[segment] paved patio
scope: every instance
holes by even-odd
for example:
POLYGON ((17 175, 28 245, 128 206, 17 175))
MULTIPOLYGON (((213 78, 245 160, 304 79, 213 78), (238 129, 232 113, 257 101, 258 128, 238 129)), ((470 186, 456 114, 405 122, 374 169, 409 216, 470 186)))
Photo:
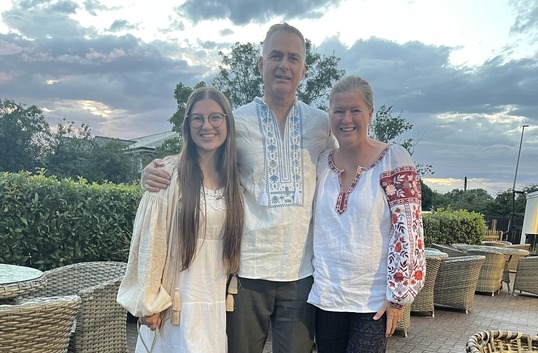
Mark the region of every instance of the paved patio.
MULTIPOLYGON (((435 317, 419 316, 411 316, 411 327, 406 338, 397 332, 389 341, 387 353, 426 353, 440 352, 447 353, 464 352, 467 339, 473 334, 479 331, 486 330, 520 331, 530 334, 538 334, 538 296, 524 295, 513 296, 508 295, 505 284, 502 291, 494 296, 476 294, 473 309, 468 315, 463 312, 437 308, 435 312, 435 317)), ((129 353, 133 352, 136 341, 136 328, 135 324, 128 324, 128 337, 129 353)), ((272 353, 270 342, 265 347, 264 353, 272 353)))

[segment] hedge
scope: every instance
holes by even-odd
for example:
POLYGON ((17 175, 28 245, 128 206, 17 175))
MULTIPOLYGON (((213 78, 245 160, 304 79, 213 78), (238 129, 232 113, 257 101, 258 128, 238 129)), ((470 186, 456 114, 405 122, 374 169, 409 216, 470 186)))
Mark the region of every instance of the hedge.
POLYGON ((462 243, 473 244, 479 244, 485 235, 487 228, 483 215, 465 210, 440 209, 431 213, 424 213, 423 218, 425 245, 428 246, 433 243, 444 244, 462 243))
MULTIPOLYGON (((35 175, 26 172, 14 173, 0 173, 0 262, 34 267, 45 270, 73 263, 87 261, 127 261, 132 226, 143 191, 138 184, 103 184, 89 183, 83 179, 77 180, 59 180, 54 177, 45 177, 43 171, 35 175)), ((441 209, 432 213, 423 213, 425 244, 439 243, 444 244, 458 243, 479 244, 487 229, 485 221, 481 214, 464 210, 441 209)))
POLYGON ((58 180, 54 177, 45 177, 43 171, 35 175, 26 172, 14 173, 0 173, 0 262, 29 266, 45 270, 73 263, 87 261, 126 261, 132 231, 132 227, 138 205, 143 192, 139 185, 114 184, 110 183, 103 184, 89 183, 83 179, 77 180, 58 180))

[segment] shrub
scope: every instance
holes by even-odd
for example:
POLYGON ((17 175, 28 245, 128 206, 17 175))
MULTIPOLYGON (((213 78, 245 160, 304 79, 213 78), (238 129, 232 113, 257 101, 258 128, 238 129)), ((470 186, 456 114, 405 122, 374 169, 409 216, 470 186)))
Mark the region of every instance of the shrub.
POLYGON ((446 244, 460 243, 475 244, 479 244, 484 236, 487 228, 483 215, 465 210, 440 209, 428 214, 423 214, 424 232, 425 244, 427 246, 433 243, 446 244))
POLYGON ((44 270, 73 263, 87 261, 126 261, 133 223, 142 192, 138 184, 103 184, 89 183, 83 179, 76 181, 70 179, 59 180, 54 177, 45 177, 43 171, 35 175, 26 172, 14 173, 0 173, 0 258, 0 262, 31 266, 44 270))

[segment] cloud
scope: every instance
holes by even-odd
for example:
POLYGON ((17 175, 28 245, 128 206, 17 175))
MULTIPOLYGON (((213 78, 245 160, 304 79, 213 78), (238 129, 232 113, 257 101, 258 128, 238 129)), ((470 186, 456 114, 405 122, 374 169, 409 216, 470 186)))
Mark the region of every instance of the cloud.
POLYGON ((21 1, 15 3, 11 9, 3 13, 3 21, 13 29, 23 34, 28 38, 41 39, 45 39, 57 37, 65 38, 74 37, 79 37, 94 32, 89 29, 82 28, 78 22, 70 18, 69 15, 74 13, 79 7, 76 3, 67 1, 61 2, 46 3, 27 1, 21 1))
POLYGON ((283 18, 283 20, 288 20, 298 18, 320 18, 324 13, 325 8, 338 5, 342 0, 297 0, 293 1, 285 0, 258 1, 244 0, 199 1, 197 0, 188 0, 178 8, 179 12, 184 13, 186 17, 196 23, 203 20, 220 19, 229 19, 234 25, 243 25, 255 22, 266 22, 276 18, 283 18))
POLYGON ((74 1, 62 0, 63 1, 58 1, 54 3, 51 3, 49 7, 48 7, 50 11, 55 12, 67 14, 74 14, 79 7, 79 5, 75 2, 74 1))
MULTIPOLYGON (((173 92, 179 82, 191 87, 200 81, 210 82, 220 61, 217 52, 228 50, 246 27, 256 29, 257 23, 265 25, 260 40, 270 24, 264 24, 267 19, 285 20, 319 16, 326 8, 337 6, 341 1, 278 1, 255 2, 244 0, 209 2, 188 0, 176 13, 169 13, 151 39, 143 39, 139 32, 146 23, 127 15, 127 10, 105 1, 16 1, 13 6, 2 13, 2 21, 9 30, 0 33, 0 97, 44 108, 46 117, 53 125, 65 118, 77 122, 89 122, 94 134, 128 138, 170 130, 168 118, 177 110, 173 92), (200 29, 190 22, 228 18, 235 25, 250 24, 242 27, 236 27, 225 21, 203 23, 200 28, 211 24, 214 35, 201 38, 191 33, 200 29), (79 21, 107 16, 100 28, 79 21)), ((417 41, 397 42, 372 36, 344 44, 340 35, 334 35, 317 44, 318 53, 340 57, 339 67, 368 79, 374 90, 376 107, 383 105, 392 106, 394 114, 400 114, 415 126, 406 138, 419 140, 413 158, 418 162, 434 165, 435 176, 457 180, 487 178, 504 181, 511 185, 521 134, 521 124, 527 124, 517 179, 525 185, 536 183, 536 157, 538 153, 538 99, 538 55, 514 58, 512 55, 520 43, 537 32, 536 1, 516 0, 511 3, 518 12, 512 28, 514 41, 478 66, 456 66, 451 63, 451 55, 462 48, 446 45, 433 45, 417 41)), ((531 52, 538 54, 535 46, 531 52)))
MULTIPOLYGON (((118 35, 100 34, 93 28, 84 26, 67 16, 77 8, 67 3, 58 3, 54 6, 28 2, 19 2, 3 14, 4 22, 8 22, 12 30, 6 34, 0 33, 0 89, 2 97, 45 108, 48 120, 53 124, 65 117, 76 122, 88 122, 96 134, 109 134, 117 137, 134 134, 139 135, 170 130, 171 126, 167 121, 177 108, 173 93, 176 83, 182 82, 191 86, 203 79, 209 70, 205 65, 192 64, 172 53, 183 52, 178 43, 166 43, 161 41, 145 42, 130 34, 118 35), (93 102, 94 109, 87 110, 88 104, 82 102, 93 102)), ((111 27, 112 30, 122 31, 132 27, 127 20, 116 20, 111 27)), ((91 6, 94 11, 104 9, 96 1, 91 6)))
POLYGON ((125 20, 115 20, 112 24, 109 29, 110 32, 118 32, 135 29, 138 27, 125 20))
POLYGON ((515 22, 511 29, 511 33, 524 33, 533 32, 535 35, 538 34, 538 3, 533 0, 512 0, 511 2, 514 7, 518 13, 516 17, 515 22))
MULTIPOLYGON (((538 101, 535 96, 538 91, 538 58, 511 60, 499 56, 486 61, 482 66, 474 68, 456 67, 450 64, 449 56, 454 48, 443 46, 434 46, 416 42, 400 44, 377 38, 357 41, 348 48, 341 43, 335 36, 322 43, 317 49, 328 56, 333 53, 341 58, 340 65, 347 73, 361 76, 369 81, 373 88, 376 107, 382 105, 393 106, 393 115, 399 113, 415 126, 406 137, 419 140, 413 156, 417 162, 433 164, 435 173, 447 178, 461 180, 465 177, 474 178, 484 177, 485 165, 492 179, 510 180, 513 176, 522 124, 538 125, 538 101)), ((538 183, 532 168, 532 156, 538 156, 538 140, 527 132, 518 177, 528 183, 538 183)))
POLYGON ((88 12, 90 14, 94 16, 97 16, 99 12, 113 10, 113 9, 117 9, 119 7, 111 6, 107 6, 99 1, 97 0, 85 0, 84 3, 84 10, 88 12))

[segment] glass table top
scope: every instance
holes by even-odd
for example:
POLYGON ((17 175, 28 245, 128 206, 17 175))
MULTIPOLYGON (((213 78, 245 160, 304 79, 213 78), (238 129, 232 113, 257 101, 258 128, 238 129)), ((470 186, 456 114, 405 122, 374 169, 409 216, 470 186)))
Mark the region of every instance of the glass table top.
POLYGON ((0 284, 8 284, 35 280, 43 275, 43 271, 29 267, 15 265, 5 264, 0 264, 0 284))

